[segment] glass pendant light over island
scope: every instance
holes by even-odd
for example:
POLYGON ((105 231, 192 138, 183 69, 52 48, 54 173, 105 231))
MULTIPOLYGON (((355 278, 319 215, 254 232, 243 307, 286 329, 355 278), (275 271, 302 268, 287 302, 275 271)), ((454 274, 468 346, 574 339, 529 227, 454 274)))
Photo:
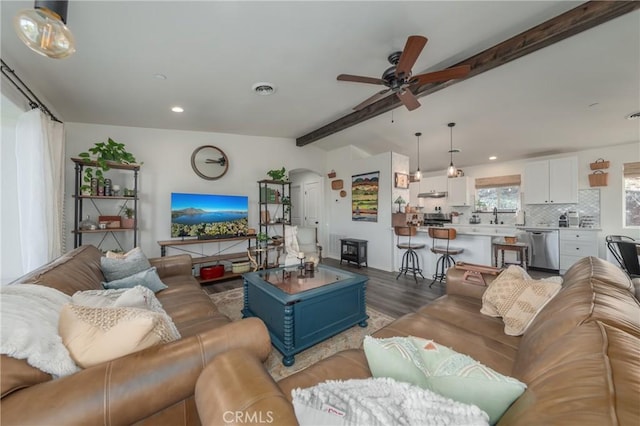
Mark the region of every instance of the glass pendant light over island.
POLYGON ((457 177, 457 168, 454 166, 453 161, 453 154, 454 152, 458 152, 458 150, 454 150, 452 144, 452 136, 453 128, 456 124, 452 122, 453 123, 448 123, 448 127, 450 128, 450 151, 449 149, 450 157, 450 164, 447 170, 447 175, 450 179, 451 178, 457 177))
POLYGON ((417 171, 415 172, 413 180, 417 182, 421 180, 420 161, 420 152, 419 147, 421 132, 416 132, 415 135, 417 138, 417 163, 418 163, 417 167, 417 171))

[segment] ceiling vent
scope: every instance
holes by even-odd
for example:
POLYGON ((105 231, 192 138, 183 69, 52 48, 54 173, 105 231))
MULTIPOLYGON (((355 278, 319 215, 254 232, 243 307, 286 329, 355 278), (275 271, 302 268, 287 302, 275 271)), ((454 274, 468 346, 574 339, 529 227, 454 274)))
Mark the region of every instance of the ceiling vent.
POLYGON ((260 83, 256 83, 252 86, 252 90, 257 94, 263 96, 267 96, 273 94, 276 90, 274 85, 270 83, 266 82, 258 82, 260 83))

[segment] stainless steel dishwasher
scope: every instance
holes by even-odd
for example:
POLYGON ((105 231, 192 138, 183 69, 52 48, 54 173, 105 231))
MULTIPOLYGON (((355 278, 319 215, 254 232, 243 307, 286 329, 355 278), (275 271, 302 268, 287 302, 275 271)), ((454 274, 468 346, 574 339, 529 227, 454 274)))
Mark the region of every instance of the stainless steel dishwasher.
POLYGON ((550 230, 535 228, 537 229, 525 229, 530 245, 530 258, 529 267, 558 271, 559 269, 559 234, 558 230, 550 230))

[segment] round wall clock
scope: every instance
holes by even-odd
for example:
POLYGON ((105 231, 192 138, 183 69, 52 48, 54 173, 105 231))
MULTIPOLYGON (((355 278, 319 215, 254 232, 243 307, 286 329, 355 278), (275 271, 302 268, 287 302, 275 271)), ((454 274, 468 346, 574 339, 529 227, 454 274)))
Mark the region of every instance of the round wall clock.
POLYGON ((212 145, 204 145, 195 149, 191 157, 191 164, 195 173, 202 178, 208 180, 215 180, 220 178, 227 172, 229 164, 228 158, 222 150, 212 145))

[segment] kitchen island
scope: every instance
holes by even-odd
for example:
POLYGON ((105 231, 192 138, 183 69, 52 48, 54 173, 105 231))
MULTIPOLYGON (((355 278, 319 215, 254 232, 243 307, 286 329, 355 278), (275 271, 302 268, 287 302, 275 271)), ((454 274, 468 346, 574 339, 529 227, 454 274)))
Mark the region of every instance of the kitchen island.
MULTIPOLYGON (((478 224, 474 225, 456 224, 448 227, 456 229, 458 237, 450 242, 450 247, 463 248, 464 252, 453 257, 458 261, 487 265, 493 265, 492 244, 494 239, 501 239, 506 236, 515 236, 519 232, 514 226, 504 225, 488 225, 478 224)), ((436 263, 439 256, 430 251, 433 242, 428 233, 428 227, 418 227, 416 236, 412 238, 412 243, 424 243, 426 248, 415 252, 420 258, 420 265, 426 278, 430 283, 432 275, 435 273, 436 263)), ((404 251, 394 246, 394 265, 395 271, 399 269, 404 251)), ((447 243, 441 240, 437 244, 442 245, 447 243)), ((515 254, 513 260, 507 258, 507 261, 515 262, 515 254)), ((403 236, 400 241, 405 241, 403 236)))
MULTIPOLYGON (((457 230, 457 238, 449 243, 451 247, 462 248, 464 252, 453 257, 457 261, 487 265, 494 265, 494 259, 492 245, 493 241, 503 241, 504 236, 517 236, 521 242, 530 244, 529 237, 525 231, 540 230, 540 231, 559 230, 561 235, 559 244, 560 272, 562 273, 577 260, 587 255, 599 257, 597 244, 600 228, 559 228, 555 226, 534 226, 516 227, 512 225, 478 224, 452 224, 446 226, 457 230)), ((412 242, 425 244, 425 249, 417 250, 423 275, 427 278, 426 282, 430 282, 435 271, 436 263, 439 256, 431 252, 432 240, 428 235, 428 227, 418 227, 418 234, 412 238, 412 242)), ((394 267, 396 271, 399 269, 403 252, 394 245, 394 267)), ((505 252, 505 263, 519 263, 516 252, 505 252)), ((534 255, 529 247, 529 259, 534 255)), ((402 236, 400 241, 405 241, 402 236)), ((556 250, 555 255, 559 255, 556 250)))

